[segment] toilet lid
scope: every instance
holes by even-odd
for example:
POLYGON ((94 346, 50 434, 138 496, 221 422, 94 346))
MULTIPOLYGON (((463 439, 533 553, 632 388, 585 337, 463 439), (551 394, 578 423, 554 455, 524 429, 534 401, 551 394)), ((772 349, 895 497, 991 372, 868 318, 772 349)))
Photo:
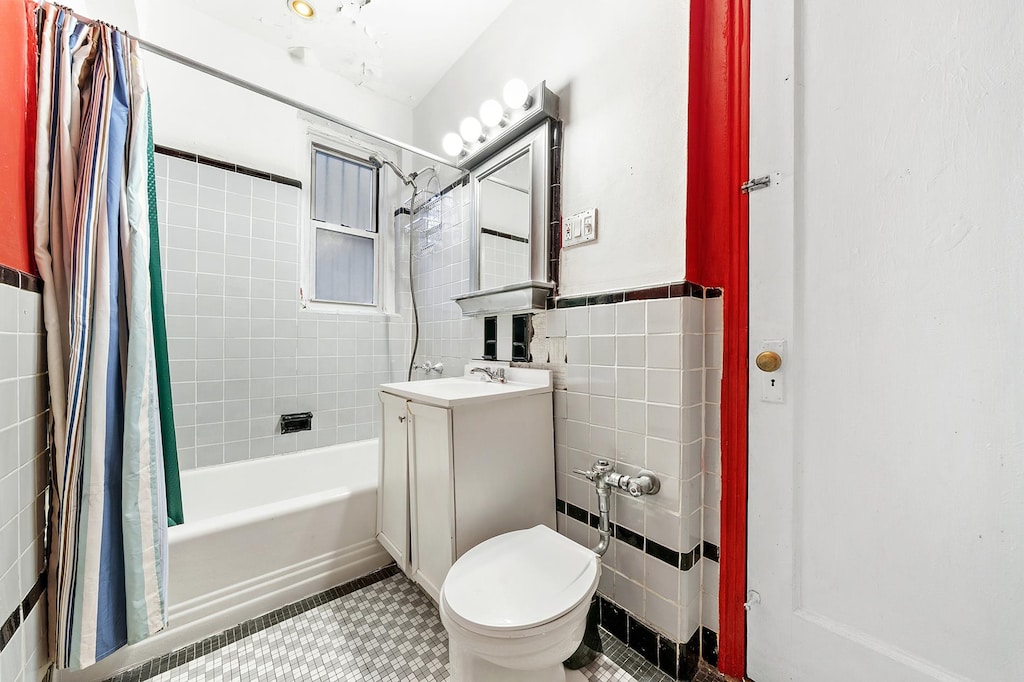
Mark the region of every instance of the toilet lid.
POLYGON ((488 540, 475 547, 458 559, 449 571, 443 587, 443 596, 450 612, 456 619, 472 629, 516 630, 538 626, 557 619, 590 597, 595 589, 599 575, 599 560, 596 554, 543 525, 534 528, 507 533, 488 540))

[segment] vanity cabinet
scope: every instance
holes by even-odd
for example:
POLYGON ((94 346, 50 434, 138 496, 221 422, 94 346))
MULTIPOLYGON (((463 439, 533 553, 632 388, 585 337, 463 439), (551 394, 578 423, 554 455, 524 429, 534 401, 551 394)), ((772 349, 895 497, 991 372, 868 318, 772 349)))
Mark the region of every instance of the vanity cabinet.
MULTIPOLYGON (((437 601, 444 578, 455 560, 478 543, 500 534, 541 524, 555 528, 555 467, 553 449, 552 401, 550 385, 495 394, 467 399, 451 398, 451 384, 435 384, 437 394, 431 393, 430 384, 450 379, 382 385, 379 395, 383 406, 380 445, 380 486, 378 492, 378 540, 394 558, 400 568, 437 601)), ((455 381, 478 381, 475 377, 455 381)))

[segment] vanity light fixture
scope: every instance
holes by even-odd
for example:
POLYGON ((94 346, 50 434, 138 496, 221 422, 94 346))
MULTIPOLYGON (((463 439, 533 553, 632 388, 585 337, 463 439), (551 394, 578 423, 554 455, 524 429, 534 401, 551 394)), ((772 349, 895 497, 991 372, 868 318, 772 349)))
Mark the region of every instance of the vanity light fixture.
POLYGON ((468 143, 483 142, 487 138, 483 133, 483 128, 479 120, 471 116, 463 119, 460 124, 459 131, 462 138, 468 143))
POLYGON ((312 3, 306 0, 286 0, 288 6, 291 11, 303 19, 308 20, 315 19, 316 11, 312 3))
POLYGON ((496 127, 505 127, 508 122, 508 117, 500 103, 494 99, 489 99, 482 103, 479 111, 480 119, 484 126, 491 128, 496 127))
POLYGON ((458 157, 466 154, 466 147, 460 134, 452 132, 448 132, 442 140, 442 146, 445 153, 453 157, 458 157))
POLYGON ((479 106, 479 119, 469 116, 462 120, 457 133, 449 132, 440 141, 445 154, 458 158, 457 164, 461 167, 485 156, 491 150, 499 148, 501 141, 514 139, 516 135, 528 130, 546 118, 557 120, 558 97, 548 89, 543 81, 531 91, 521 79, 511 79, 505 86, 502 97, 504 104, 494 97, 486 100, 479 106))
POLYGON ((512 109, 528 109, 532 104, 532 98, 525 82, 520 79, 516 78, 507 82, 503 90, 503 98, 506 105, 512 109))

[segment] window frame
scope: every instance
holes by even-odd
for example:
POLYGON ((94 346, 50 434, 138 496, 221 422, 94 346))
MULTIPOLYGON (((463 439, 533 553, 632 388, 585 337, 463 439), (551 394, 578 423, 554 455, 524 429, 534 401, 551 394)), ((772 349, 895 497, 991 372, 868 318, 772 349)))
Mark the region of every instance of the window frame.
POLYGON ((305 247, 301 250, 304 255, 301 300, 304 308, 320 312, 361 313, 384 312, 381 271, 383 264, 383 252, 386 239, 383 235, 382 180, 380 170, 369 159, 372 152, 346 143, 342 140, 310 130, 304 151, 308 165, 308 192, 304 192, 302 216, 305 247), (320 298, 316 289, 317 235, 318 229, 370 239, 373 245, 373 300, 369 303, 342 301, 320 298), (372 202, 373 230, 369 231, 320 220, 313 217, 316 198, 316 152, 324 153, 370 169, 373 173, 372 202))

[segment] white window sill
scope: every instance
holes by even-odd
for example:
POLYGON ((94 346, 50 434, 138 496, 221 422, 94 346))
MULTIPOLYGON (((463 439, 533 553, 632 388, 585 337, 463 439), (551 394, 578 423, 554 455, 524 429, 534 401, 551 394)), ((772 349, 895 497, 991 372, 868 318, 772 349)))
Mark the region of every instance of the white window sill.
POLYGON ((343 316, 373 316, 387 318, 393 317, 397 318, 401 315, 386 312, 373 305, 365 305, 336 303, 323 301, 309 300, 307 301, 302 301, 300 310, 316 313, 324 313, 335 314, 343 316))

